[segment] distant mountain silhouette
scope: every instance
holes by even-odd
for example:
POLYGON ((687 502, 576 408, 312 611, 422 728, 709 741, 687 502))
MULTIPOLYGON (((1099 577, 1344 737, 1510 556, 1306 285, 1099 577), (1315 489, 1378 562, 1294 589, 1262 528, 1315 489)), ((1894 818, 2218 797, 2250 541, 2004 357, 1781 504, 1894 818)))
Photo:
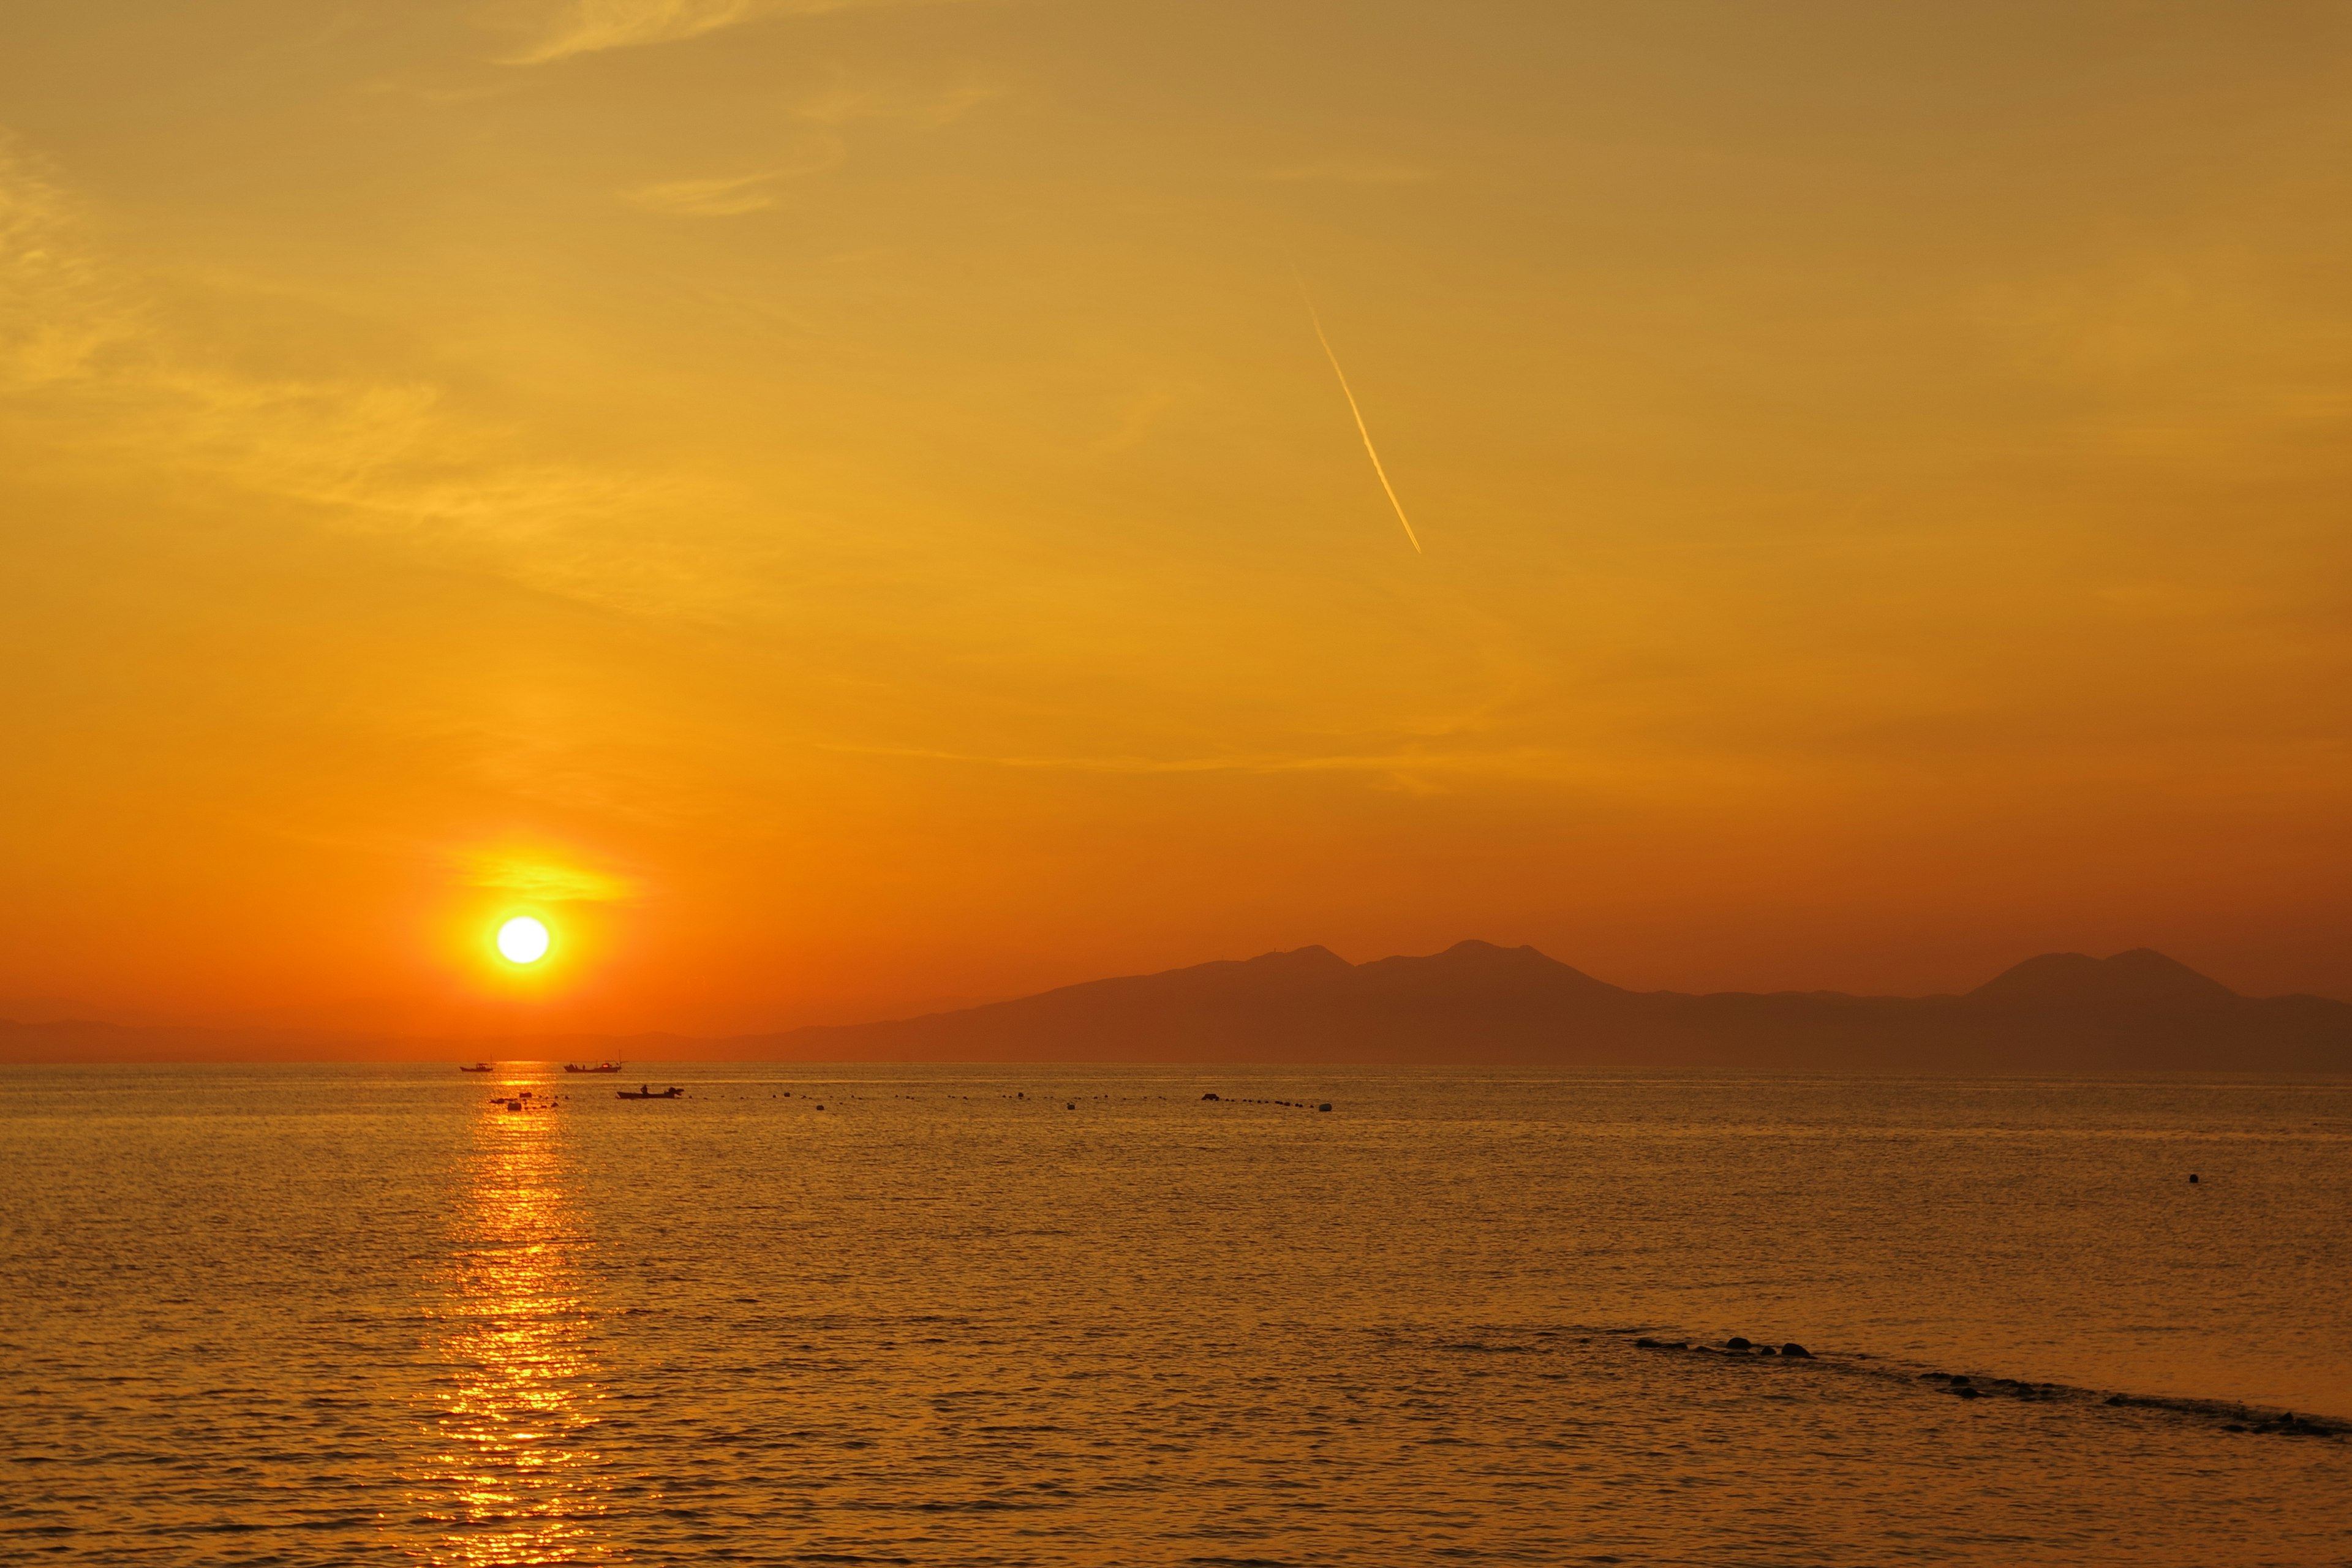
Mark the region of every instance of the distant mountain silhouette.
POLYGON ((2141 948, 2100 960, 2078 953, 2048 953, 2024 961, 1968 994, 1982 1004, 2024 1008, 2114 1005, 2227 1008, 2242 1000, 2225 986, 2151 949, 2141 948))
POLYGON ((2025 961, 1963 997, 1861 997, 1834 993, 1636 993, 1608 984, 1528 947, 1507 949, 1472 940, 1427 957, 1392 957, 1354 966, 1321 946, 1079 984, 1006 1002, 896 1022, 811 1028, 728 1042, 730 1054, 814 1060, 1024 1060, 1703 1067, 1841 1070, 2352 1070, 2352 1005, 2312 997, 2251 999, 2145 948, 2103 959, 2053 953, 2025 961))
POLYGON ((0 1025, 0 1061, 392 1059, 607 1056, 636 1058, 831 1061, 1014 1061, 1610 1067, 1914 1072, 2147 1070, 2352 1072, 2352 1004, 2309 996, 2249 999, 2150 949, 2102 958, 2051 953, 2025 961, 1964 995, 1905 998, 1822 993, 1637 993, 1604 983, 1535 951, 1466 941, 1434 955, 1350 963, 1321 946, 1076 984, 1017 999, 901 1020, 712 1040, 665 1036, 440 1040, 308 1033, 144 1028, 84 1022, 0 1025))

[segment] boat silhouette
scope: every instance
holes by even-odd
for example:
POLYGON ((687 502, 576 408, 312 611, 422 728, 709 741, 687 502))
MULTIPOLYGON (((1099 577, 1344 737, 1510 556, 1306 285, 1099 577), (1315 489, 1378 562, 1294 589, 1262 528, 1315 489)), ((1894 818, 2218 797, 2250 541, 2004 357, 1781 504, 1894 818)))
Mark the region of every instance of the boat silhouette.
POLYGON ((461 1066, 458 1070, 467 1073, 488 1073, 495 1070, 492 1065, 486 1062, 479 1062, 471 1066, 461 1066))
POLYGON ((662 1091, 651 1091, 649 1086, 642 1085, 638 1091, 617 1091, 616 1097, 623 1100, 672 1100, 683 1097, 685 1090, 674 1085, 662 1091))
POLYGON ((607 1074, 617 1074, 621 1069, 621 1063, 608 1060, 595 1065, 566 1063, 563 1069, 566 1073, 607 1074))

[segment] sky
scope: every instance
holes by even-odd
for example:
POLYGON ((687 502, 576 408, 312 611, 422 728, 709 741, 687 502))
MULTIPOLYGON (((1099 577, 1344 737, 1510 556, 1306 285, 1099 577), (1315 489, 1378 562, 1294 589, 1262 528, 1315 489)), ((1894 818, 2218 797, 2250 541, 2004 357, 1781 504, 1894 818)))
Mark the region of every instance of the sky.
POLYGON ((2249 994, 2352 989, 2352 14, 2337 4, 1611 4, 743 0, 79 0, 0 14, 0 1012, 380 1028, 741 1031, 857 1019, 1319 942, 1358 961, 1484 937, 1642 988, 1962 990, 2033 952, 2156 946, 2249 994), (501 963, 490 933, 522 911, 556 933, 541 964, 501 963), (1317 314, 1422 549, 1400 527, 1316 330, 1317 314))

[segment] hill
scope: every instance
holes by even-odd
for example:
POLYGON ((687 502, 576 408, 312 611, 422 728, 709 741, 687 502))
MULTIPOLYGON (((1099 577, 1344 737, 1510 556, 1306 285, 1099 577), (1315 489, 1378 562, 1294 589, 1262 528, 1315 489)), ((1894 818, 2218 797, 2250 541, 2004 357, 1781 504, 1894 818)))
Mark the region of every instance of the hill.
POLYGON ((2352 1005, 2312 996, 2249 998, 2146 948, 2101 959, 2068 952, 2031 957, 1961 996, 1895 997, 1822 993, 1643 993, 1612 985, 1536 951, 1470 941, 1429 956, 1396 956, 1354 965, 1321 946, 1075 984, 1013 1000, 894 1021, 712 1039, 664 1036, 453 1039, 0 1021, 0 1062, 619 1058, 937 1062, 1023 1061, 1607 1067, 1906 1072, 2164 1071, 2352 1072, 2352 1005))
POLYGON ((2352 1070, 2352 1005, 2313 997, 2247 998, 2148 949, 2099 960, 2075 953, 2031 958, 1963 996, 1870 997, 1832 993, 1638 993, 1606 984, 1526 946, 1508 950, 1474 940, 1426 957, 1392 957, 1354 966, 1321 947, 1079 984, 1006 1002, 896 1022, 810 1028, 730 1042, 730 1054, 814 1060, 1086 1060, 1670 1067, 1914 1071, 2028 1070, 2352 1070))

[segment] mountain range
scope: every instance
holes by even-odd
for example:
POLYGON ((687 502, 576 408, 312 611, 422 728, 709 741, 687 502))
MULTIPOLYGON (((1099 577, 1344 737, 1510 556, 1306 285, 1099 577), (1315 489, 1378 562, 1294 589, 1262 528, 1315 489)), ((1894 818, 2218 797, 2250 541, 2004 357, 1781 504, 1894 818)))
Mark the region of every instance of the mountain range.
POLYGON ((1607 984, 1534 950, 1466 941, 1433 956, 1396 956, 1354 965, 1321 946, 1071 985, 1021 998, 901 1020, 729 1037, 571 1036, 524 1040, 396 1040, 377 1037, 0 1022, 0 1062, 599 1056, 668 1060, 1111 1062, 1632 1067, 1905 1072, 2121 1071, 2352 1072, 2352 1004, 2309 995, 2249 998, 2150 949, 2101 958, 2055 952, 2026 960, 1964 994, 1905 997, 1808 993, 1639 993, 1607 984))
POLYGON ((1527 946, 1507 949, 1473 940, 1433 954, 1352 964, 1320 946, 1156 973, 1097 981, 1006 1002, 896 1022, 801 1029, 771 1037, 772 1055, 798 1059, 1053 1060, 1675 1067, 1842 1070, 2352 1070, 2352 1005, 2314 996, 2247 998, 2157 952, 2141 948, 2104 959, 2058 952, 2026 960, 1964 995, 1892 997, 1825 993, 1643 993, 1611 985, 1527 946))

